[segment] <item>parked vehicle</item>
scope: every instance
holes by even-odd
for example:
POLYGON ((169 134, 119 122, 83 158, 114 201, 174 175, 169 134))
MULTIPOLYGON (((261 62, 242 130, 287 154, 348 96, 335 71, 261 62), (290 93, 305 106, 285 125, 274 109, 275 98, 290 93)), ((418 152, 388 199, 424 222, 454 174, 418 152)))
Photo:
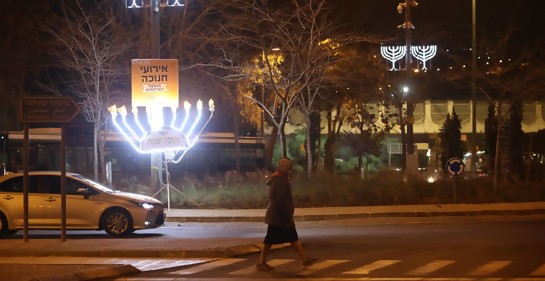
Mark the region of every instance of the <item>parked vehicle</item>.
MULTIPOLYGON (((66 173, 66 229, 91 230, 104 230, 110 235, 117 237, 125 236, 136 230, 156 228, 164 224, 165 218, 164 207, 161 201, 148 196, 132 193, 116 191, 81 175, 73 173, 66 173)), ((61 172, 45 171, 43 172, 29 172, 28 191, 28 229, 61 229, 61 172)), ((24 228, 23 183, 24 173, 12 173, 0 176, 0 234, 5 235, 13 234, 24 228)))

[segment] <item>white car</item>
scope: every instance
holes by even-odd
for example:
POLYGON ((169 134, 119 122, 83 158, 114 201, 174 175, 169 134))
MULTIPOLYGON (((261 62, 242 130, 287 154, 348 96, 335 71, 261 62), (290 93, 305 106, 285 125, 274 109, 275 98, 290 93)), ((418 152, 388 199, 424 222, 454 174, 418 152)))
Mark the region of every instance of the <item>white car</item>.
MULTIPOLYGON (((156 228, 164 224, 165 214, 162 202, 152 197, 133 193, 115 191, 103 185, 81 175, 72 173, 66 173, 66 229, 91 230, 104 230, 109 234, 116 237, 125 236, 136 230, 143 229, 156 228)), ((61 229, 61 172, 29 172, 28 219, 28 229, 61 229)), ((0 234, 10 235, 24 228, 23 185, 24 173, 13 173, 5 175, 0 175, 0 234)))

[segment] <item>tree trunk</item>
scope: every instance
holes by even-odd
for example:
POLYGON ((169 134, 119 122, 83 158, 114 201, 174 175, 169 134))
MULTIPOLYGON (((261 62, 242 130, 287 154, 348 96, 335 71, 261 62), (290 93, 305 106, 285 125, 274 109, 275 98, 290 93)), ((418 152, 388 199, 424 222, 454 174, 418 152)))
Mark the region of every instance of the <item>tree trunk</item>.
POLYGON ((494 159, 494 163, 493 184, 493 193, 496 194, 497 190, 498 179, 499 173, 499 168, 500 148, 500 141, 502 129, 502 122, 498 122, 501 124, 498 127, 496 137, 496 151, 494 159))
POLYGON ((104 150, 105 152, 105 146, 107 135, 107 130, 103 130, 104 133, 100 133, 98 144, 99 164, 100 170, 102 171, 100 174, 100 178, 101 182, 105 183, 106 181, 105 159, 104 150))
POLYGON ((282 120, 280 126, 279 130, 280 136, 280 141, 282 152, 282 157, 287 157, 287 148, 285 130, 285 120, 282 120))
POLYGON ((277 126, 273 126, 270 137, 269 141, 266 143, 265 152, 264 164, 266 168, 269 168, 273 166, 273 165, 272 161, 277 138, 278 136, 278 130, 277 126))
POLYGON ((241 164, 240 157, 240 145, 239 141, 240 121, 240 117, 239 112, 240 112, 238 103, 236 102, 238 99, 237 94, 238 96, 238 89, 233 89, 229 84, 228 89, 231 93, 231 94, 234 98, 232 99, 233 103, 232 107, 234 108, 233 123, 234 132, 235 152, 235 168, 238 173, 240 173, 241 169, 240 168, 241 164))
POLYGON ((336 134, 332 131, 328 136, 326 141, 324 145, 325 153, 324 164, 324 168, 325 172, 331 175, 333 175, 334 174, 335 166, 336 138, 336 134))
POLYGON ((94 137, 93 142, 93 153, 94 163, 93 167, 94 175, 94 179, 95 181, 99 181, 98 176, 98 164, 99 166, 98 159, 98 138, 100 137, 99 134, 99 128, 95 122, 93 129, 93 133, 94 137))
POLYGON ((306 145, 307 167, 307 178, 309 178, 310 180, 313 170, 313 157, 314 151, 312 151, 313 146, 311 144, 312 140, 311 135, 311 121, 308 114, 305 114, 306 124, 307 122, 306 131, 306 137, 305 139, 306 145))

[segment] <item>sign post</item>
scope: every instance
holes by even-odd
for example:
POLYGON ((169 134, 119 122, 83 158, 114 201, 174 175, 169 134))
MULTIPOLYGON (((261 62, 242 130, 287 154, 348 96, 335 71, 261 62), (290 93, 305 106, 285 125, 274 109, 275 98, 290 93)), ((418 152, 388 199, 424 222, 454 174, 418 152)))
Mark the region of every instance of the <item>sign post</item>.
POLYGON ((65 138, 65 127, 64 123, 70 122, 80 111, 80 107, 74 102, 72 98, 66 97, 23 97, 21 101, 21 120, 24 124, 24 176, 23 180, 24 202, 24 233, 23 238, 26 243, 28 240, 28 202, 29 180, 28 176, 29 164, 29 123, 63 123, 61 130, 61 242, 66 240, 66 187, 65 138))
MULTIPOLYGON (((463 174, 465 167, 465 165, 461 159, 456 157, 454 157, 449 159, 446 163, 446 167, 445 167, 448 174, 452 177, 456 177, 463 174)), ((455 205, 456 201, 456 178, 454 178, 453 191, 453 202, 455 205)))

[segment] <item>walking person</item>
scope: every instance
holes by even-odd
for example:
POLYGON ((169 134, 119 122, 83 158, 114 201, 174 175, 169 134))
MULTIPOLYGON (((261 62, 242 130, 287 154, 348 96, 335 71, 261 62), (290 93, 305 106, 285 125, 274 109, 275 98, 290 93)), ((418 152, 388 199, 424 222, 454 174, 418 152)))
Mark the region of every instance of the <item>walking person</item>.
POLYGON ((308 257, 305 252, 298 237, 293 217, 294 211, 294 206, 292 194, 291 185, 289 178, 292 168, 292 160, 286 157, 284 157, 279 160, 276 172, 273 173, 271 179, 267 184, 269 185, 269 202, 266 213, 265 222, 268 226, 266 235, 263 241, 264 245, 257 263, 256 268, 263 271, 270 271, 275 269, 267 263, 267 257, 271 249, 272 245, 277 244, 290 243, 291 247, 296 251, 303 264, 303 269, 315 263, 319 259, 316 257, 308 257))

